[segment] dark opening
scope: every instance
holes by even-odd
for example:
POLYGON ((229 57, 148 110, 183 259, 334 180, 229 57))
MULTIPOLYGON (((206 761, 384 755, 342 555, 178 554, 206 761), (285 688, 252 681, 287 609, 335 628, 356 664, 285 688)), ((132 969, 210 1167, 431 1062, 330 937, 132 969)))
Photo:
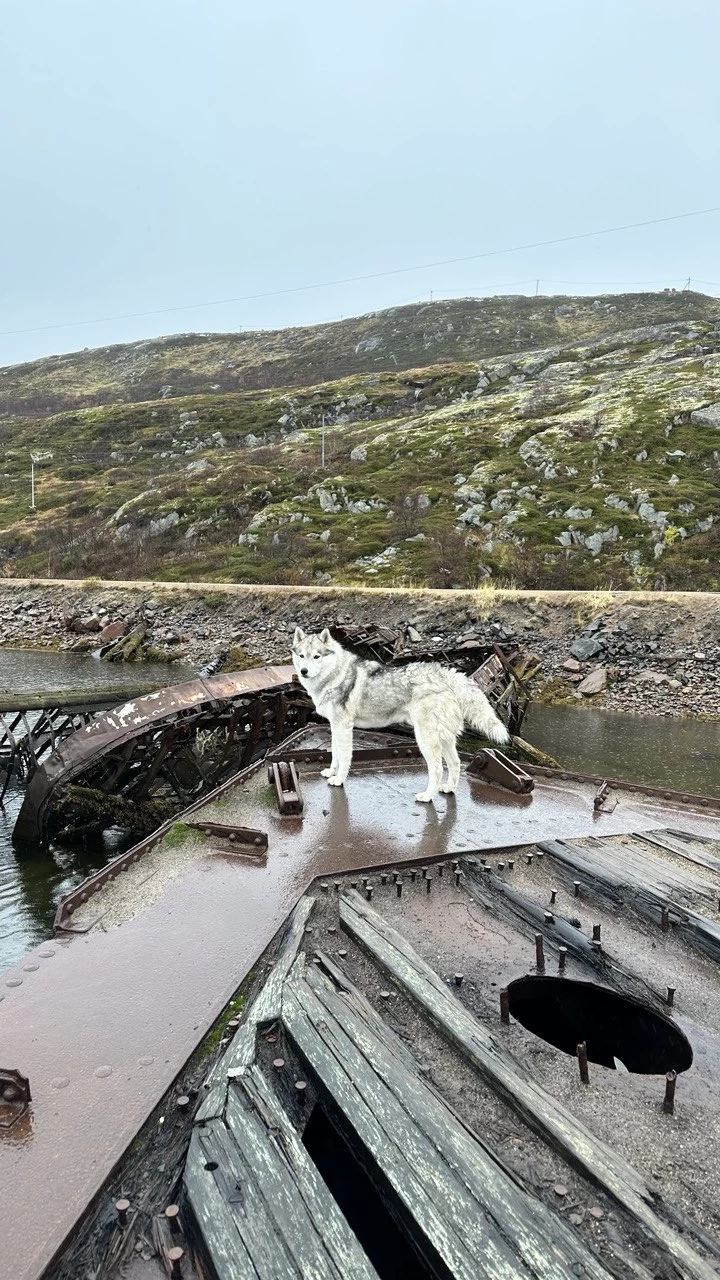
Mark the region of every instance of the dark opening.
MULTIPOLYGON (((323 1106, 316 1104, 304 1131, 303 1143, 321 1175, 378 1274, 381 1280, 453 1280, 449 1272, 430 1245, 424 1238, 413 1240, 412 1234, 393 1212, 393 1198, 390 1187, 381 1187, 382 1174, 375 1168, 377 1184, 359 1159, 349 1139, 339 1129, 323 1106)), ((364 1151, 365 1161, 372 1159, 364 1151)))
POLYGON ((511 1013, 525 1028, 567 1054, 575 1054, 577 1045, 586 1042, 588 1060, 610 1068, 617 1068, 617 1059, 630 1073, 663 1074, 671 1070, 682 1073, 691 1065, 693 1058, 692 1048, 686 1037, 670 1019, 654 1011, 639 1001, 592 983, 551 977, 529 976, 511 983, 508 988, 511 1013))

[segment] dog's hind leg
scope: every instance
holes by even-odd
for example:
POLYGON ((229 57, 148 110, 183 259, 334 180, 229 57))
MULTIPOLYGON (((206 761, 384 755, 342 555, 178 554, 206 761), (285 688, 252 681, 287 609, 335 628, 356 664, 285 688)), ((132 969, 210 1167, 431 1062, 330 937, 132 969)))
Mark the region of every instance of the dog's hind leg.
POLYGON ((447 781, 440 786, 440 792, 448 794, 456 793, 459 782, 461 763, 457 750, 455 735, 446 731, 440 731, 440 744, 442 757, 447 767, 448 775, 447 781))
POLYGON ((423 803, 432 802, 438 792, 442 778, 443 767, 441 747, 438 735, 435 715, 432 707, 422 706, 417 709, 413 722, 413 726, 417 743, 428 767, 428 781, 426 790, 416 794, 415 799, 423 803))

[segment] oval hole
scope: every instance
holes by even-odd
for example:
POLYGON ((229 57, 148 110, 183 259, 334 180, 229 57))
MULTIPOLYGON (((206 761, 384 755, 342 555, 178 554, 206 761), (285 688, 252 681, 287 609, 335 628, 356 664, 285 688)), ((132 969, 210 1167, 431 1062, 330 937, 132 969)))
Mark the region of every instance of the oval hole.
POLYGON ((204 1163, 205 1170, 210 1171, 215 1171, 218 1167, 218 1162, 211 1160, 209 1160, 204 1163))
POLYGON ((671 1070, 680 1073, 691 1065, 693 1058, 692 1048, 686 1037, 670 1019, 654 1011, 640 1001, 592 983, 552 977, 528 976, 511 983, 508 987, 511 1014, 528 1030, 565 1053, 574 1056, 578 1043, 586 1042, 588 1060, 612 1069, 617 1067, 616 1059, 631 1073, 664 1074, 671 1070))

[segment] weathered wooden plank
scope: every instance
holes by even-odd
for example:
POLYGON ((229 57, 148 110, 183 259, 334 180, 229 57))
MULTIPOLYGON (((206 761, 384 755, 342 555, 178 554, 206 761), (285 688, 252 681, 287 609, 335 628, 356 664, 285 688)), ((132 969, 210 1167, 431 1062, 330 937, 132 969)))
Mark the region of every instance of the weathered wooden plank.
MULTIPOLYGON (((636 880, 637 860, 629 859, 626 870, 616 864, 616 849, 603 842, 593 842, 593 848, 583 847, 560 840, 538 842, 538 847, 554 859, 561 874, 582 875, 585 892, 604 902, 609 900, 617 906, 631 906, 638 914, 659 925, 663 908, 670 907, 670 923, 686 941, 715 961, 720 963, 720 927, 685 903, 694 899, 687 890, 688 877, 684 881, 686 890, 678 894, 672 891, 666 871, 669 863, 662 863, 662 874, 654 869, 660 861, 649 856, 642 859, 643 880, 636 880), (613 853, 606 854, 609 846, 613 853)), ((709 885, 707 897, 714 893, 709 885)))
POLYGON ((256 1065, 249 1069, 246 1076, 230 1089, 225 1121, 246 1161, 250 1174, 261 1187, 278 1227, 289 1238, 300 1276, 352 1277, 361 1280, 377 1280, 376 1273, 271 1088, 256 1065))
POLYGON ((684 837, 679 833, 667 830, 637 833, 634 838, 643 841, 710 870, 720 875, 720 860, 714 857, 703 847, 706 842, 697 842, 690 836, 684 837))
POLYGON ((369 1005, 337 993, 321 971, 311 967, 305 980, 295 970, 284 995, 283 1017, 287 1032, 293 1038, 410 1213, 457 1279, 476 1280, 477 1274, 502 1280, 524 1277, 564 1280, 579 1263, 590 1277, 608 1277, 605 1267, 586 1250, 581 1241, 537 1199, 527 1194, 493 1155, 421 1078, 416 1063, 408 1064, 406 1050, 369 1005))
POLYGON ((545 921, 546 909, 496 875, 479 872, 469 864, 467 860, 461 860, 465 875, 464 887, 473 899, 501 918, 509 921, 516 930, 531 939, 541 930, 547 944, 557 950, 562 945, 574 958, 594 971, 600 978, 625 994, 630 994, 649 1003, 664 1012, 666 1008, 665 994, 655 990, 640 976, 627 969, 605 947, 600 951, 593 948, 590 941, 581 931, 560 915, 554 914, 551 922, 545 921))
POLYGON ((400 934, 354 892, 342 896, 339 915, 344 928, 425 1011, 442 1032, 448 1036, 522 1118, 632 1214, 654 1240, 671 1254, 680 1275, 697 1280, 710 1280, 717 1273, 660 1214, 663 1209, 661 1198, 649 1189, 638 1172, 585 1127, 580 1121, 528 1076, 527 1068, 520 1068, 492 1034, 450 992, 440 978, 400 934))
POLYGON ((196 1114, 196 1122, 203 1121, 222 1115, 226 1099, 228 1078, 242 1074, 254 1057, 257 1026, 280 1018, 282 986, 292 966, 303 940, 306 926, 315 902, 313 897, 307 895, 300 899, 293 912, 270 976, 246 1012, 244 1020, 222 1056, 217 1060, 204 1082, 206 1094, 196 1114))

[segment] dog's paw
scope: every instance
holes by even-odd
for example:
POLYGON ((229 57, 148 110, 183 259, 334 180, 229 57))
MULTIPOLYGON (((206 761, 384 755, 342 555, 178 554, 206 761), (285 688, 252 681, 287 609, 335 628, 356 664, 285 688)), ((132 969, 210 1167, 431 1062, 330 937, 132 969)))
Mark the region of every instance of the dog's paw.
POLYGON ((426 791, 424 792, 416 793, 415 800, 422 803, 428 803, 432 802, 433 798, 433 793, 426 791))
POLYGON ((334 775, 327 778, 328 785, 333 786, 342 787, 344 784, 344 780, 338 776, 334 775))
POLYGON ((335 772, 332 767, 328 767, 321 771, 321 776, 327 778, 331 778, 335 776, 335 772))
POLYGON ((448 783, 440 786, 439 791, 444 794, 454 794, 456 790, 456 786, 450 783, 448 783))

